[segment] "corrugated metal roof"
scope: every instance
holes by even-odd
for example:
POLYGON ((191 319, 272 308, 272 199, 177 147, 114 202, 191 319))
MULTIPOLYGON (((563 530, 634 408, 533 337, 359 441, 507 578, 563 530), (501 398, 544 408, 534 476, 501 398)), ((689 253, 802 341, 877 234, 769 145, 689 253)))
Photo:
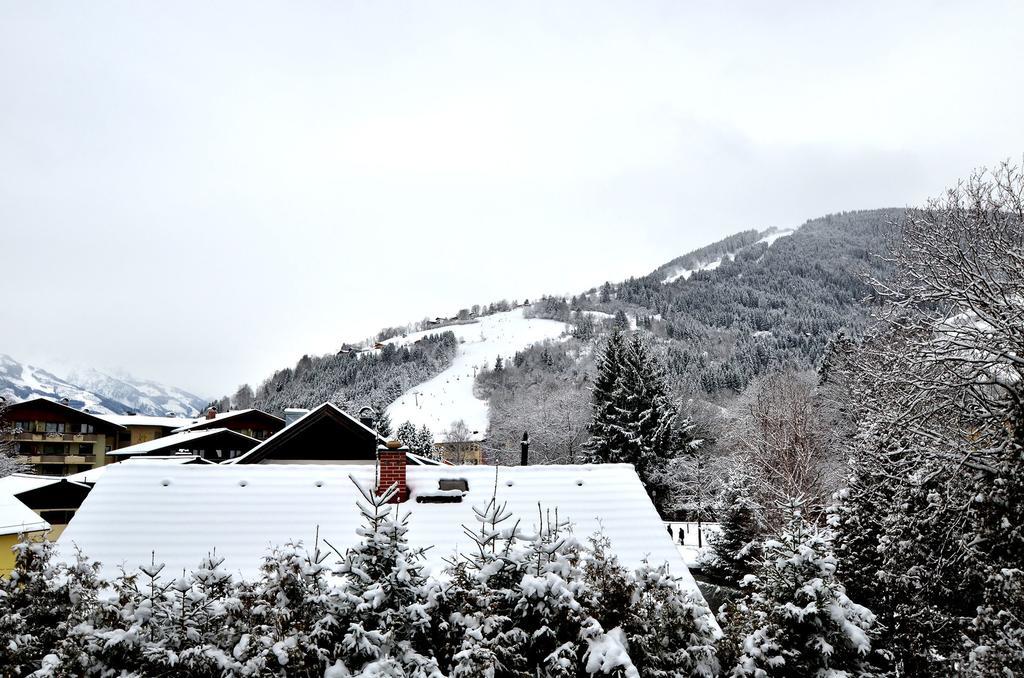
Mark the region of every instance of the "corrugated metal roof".
MULTIPOLYGON (((152 551, 170 574, 195 567, 204 555, 215 550, 226 558, 225 567, 248 578, 255 576, 269 547, 300 539, 311 549, 318 527, 320 535, 342 551, 356 541, 361 519, 356 505, 357 493, 350 476, 369 486, 374 482, 375 467, 318 465, 168 465, 153 463, 109 467, 102 482, 96 485, 58 541, 66 558, 72 558, 74 543, 88 556, 102 562, 113 575, 120 564, 132 568, 149 563, 152 551)), ((484 507, 493 496, 507 505, 527 532, 537 526, 539 507, 573 523, 576 536, 584 539, 602 528, 624 565, 637 567, 647 555, 653 563, 670 562, 672 571, 695 591, 696 586, 632 467, 626 465, 504 467, 478 466, 411 466, 406 469, 411 498, 400 509, 410 513, 410 544, 428 548, 428 565, 436 572, 444 568, 444 559, 473 546, 461 526, 477 527, 472 507, 484 507), (461 503, 423 504, 414 501, 419 493, 437 492, 439 479, 466 479, 470 490, 461 503)))

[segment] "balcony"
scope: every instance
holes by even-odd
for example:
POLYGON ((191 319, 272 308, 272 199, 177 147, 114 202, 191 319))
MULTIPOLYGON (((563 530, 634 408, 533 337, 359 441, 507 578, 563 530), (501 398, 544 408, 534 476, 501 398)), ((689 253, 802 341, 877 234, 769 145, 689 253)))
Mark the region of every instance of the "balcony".
POLYGON ((30 432, 24 431, 24 432, 0 434, 0 440, 12 442, 56 442, 79 443, 96 443, 98 438, 97 434, 69 433, 46 433, 30 432))
POLYGON ((48 454, 46 455, 34 455, 26 457, 28 463, 33 464, 55 464, 74 465, 95 464, 96 458, 94 455, 56 455, 48 454))

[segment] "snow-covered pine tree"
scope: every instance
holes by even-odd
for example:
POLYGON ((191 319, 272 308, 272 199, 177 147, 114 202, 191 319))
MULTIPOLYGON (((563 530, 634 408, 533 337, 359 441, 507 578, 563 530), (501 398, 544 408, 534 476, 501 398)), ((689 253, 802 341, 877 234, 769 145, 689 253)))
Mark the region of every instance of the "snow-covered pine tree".
POLYGON ((345 618, 336 597, 330 596, 330 587, 326 577, 328 570, 318 549, 309 554, 296 542, 272 549, 263 562, 261 579, 254 586, 249 617, 240 638, 234 646, 232 656, 240 662, 239 675, 304 676, 321 675, 337 651, 337 625, 345 618))
POLYGON ((742 473, 736 473, 727 482, 719 501, 719 523, 722 531, 709 539, 712 554, 705 566, 706 573, 727 586, 737 586, 746 575, 753 573, 761 559, 761 544, 765 530, 759 509, 749 492, 749 480, 742 473))
POLYGON ((673 425, 676 415, 662 367, 651 351, 648 340, 639 333, 632 337, 624 354, 624 363, 615 397, 618 420, 611 423, 612 430, 618 429, 618 438, 624 441, 623 447, 613 453, 613 461, 632 463, 655 504, 663 514, 670 509, 679 485, 678 475, 670 462, 679 453, 674 447, 673 425))
POLYGON ((626 342, 624 335, 618 331, 613 331, 606 343, 598 362, 592 393, 593 420, 589 427, 591 435, 583 453, 583 458, 586 463, 606 463, 612 461, 616 453, 625 443, 621 436, 621 428, 616 425, 620 416, 616 405, 623 367, 626 342))
POLYGON ((420 427, 415 436, 415 441, 411 448, 417 454, 432 458, 439 458, 439 453, 435 447, 434 442, 434 436, 430 429, 425 424, 420 427))
MULTIPOLYGON (((53 542, 23 537, 15 546, 15 568, 7 578, 0 577, 0 664, 10 676, 27 676, 44 666, 55 664, 54 651, 63 644, 68 633, 86 621, 90 610, 97 599, 99 584, 97 576, 98 565, 78 554, 73 564, 54 562, 56 546, 53 542)), ((54 674, 41 672, 40 677, 54 674)))
POLYGON ((731 675, 735 678, 803 678, 809 676, 844 676, 848 678, 875 676, 871 661, 871 645, 875 618, 871 611, 849 599, 842 584, 836 579, 836 561, 831 549, 831 533, 807 523, 801 514, 798 501, 789 506, 791 517, 788 527, 778 538, 765 541, 764 560, 757 574, 745 578, 746 597, 732 611, 728 621, 733 640, 737 645, 738 658, 731 675))
POLYGON ((478 526, 462 526, 475 548, 474 552, 457 557, 450 565, 451 584, 439 599, 440 608, 449 623, 443 630, 448 634, 442 663, 446 673, 454 678, 470 678, 483 675, 504 676, 506 670, 513 670, 527 639, 514 624, 511 613, 511 604, 514 588, 519 580, 521 558, 516 546, 519 526, 518 521, 508 524, 512 517, 506 506, 493 499, 484 507, 472 507, 478 526))
POLYGON ((687 676, 694 678, 712 678, 719 675, 720 666, 716 646, 722 636, 711 611, 704 602, 691 592, 682 590, 678 582, 669 572, 666 564, 655 566, 648 563, 635 571, 636 590, 633 606, 634 612, 621 627, 626 635, 631 659, 642 677, 687 676))
POLYGON ((392 503, 397 489, 393 487, 379 495, 353 480, 362 498, 358 505, 365 523, 358 531, 362 541, 347 551, 334 573, 345 578, 344 594, 352 609, 351 618, 341 640, 346 669, 357 675, 378 676, 407 676, 411 678, 432 678, 441 676, 433 653, 429 634, 431 601, 426 598, 427 587, 422 565, 423 553, 407 545, 408 513, 398 513, 401 509, 392 503))
POLYGON ((584 461, 590 463, 628 463, 633 464, 652 499, 662 513, 670 510, 679 485, 679 478, 670 462, 677 454, 673 425, 676 415, 662 367, 651 351, 647 339, 637 333, 628 342, 620 332, 613 332, 599 361, 593 392, 593 421, 591 425, 591 437, 584 454, 584 461))
POLYGON ((374 406, 375 416, 375 426, 378 434, 385 439, 390 439, 392 435, 392 424, 391 419, 386 407, 378 406, 374 406))
POLYGON ((396 438, 411 449, 416 445, 416 436, 417 432, 415 426, 409 421, 404 421, 398 428, 395 434, 396 438))

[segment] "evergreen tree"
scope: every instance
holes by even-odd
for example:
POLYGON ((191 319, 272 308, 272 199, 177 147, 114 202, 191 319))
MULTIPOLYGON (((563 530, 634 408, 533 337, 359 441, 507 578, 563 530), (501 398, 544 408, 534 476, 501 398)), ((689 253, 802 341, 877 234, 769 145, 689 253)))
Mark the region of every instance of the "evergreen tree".
POLYGON ((433 458, 438 458, 438 452, 435 447, 433 434, 425 424, 420 427, 415 436, 415 442, 411 447, 416 454, 433 458))
POLYGON ((647 340, 637 333, 627 343, 617 331, 610 339, 600 362, 594 388, 594 420, 591 427, 592 438, 588 445, 585 460, 592 463, 629 463, 633 465, 656 505, 664 513, 670 509, 680 482, 670 463, 676 455, 673 425, 676 414, 660 364, 651 352, 647 340))
POLYGON ((589 463, 602 463, 610 461, 615 450, 621 448, 624 444, 620 434, 620 428, 614 425, 618 421, 619 413, 616 405, 623 367, 626 341, 623 334, 614 330, 609 337, 598 361, 597 371, 592 390, 593 420, 589 427, 591 437, 584 451, 584 462, 589 463))
POLYGON ((398 440, 411 449, 415 447, 417 443, 417 431, 414 425, 409 421, 404 421, 398 428, 396 432, 396 436, 398 440))
POLYGON ((429 635, 431 602, 426 598, 426 580, 423 570, 423 551, 410 548, 407 541, 408 514, 390 504, 398 489, 392 488, 380 495, 356 482, 362 501, 358 504, 365 524, 357 531, 363 540, 347 551, 335 574, 345 577, 345 595, 354 607, 351 619, 341 641, 348 669, 357 675, 404 676, 431 677, 440 675, 431 651, 431 639, 429 635))
POLYGON ((704 572, 730 586, 737 586, 746 575, 754 573, 762 554, 761 546, 764 529, 759 508, 750 496, 748 480, 743 476, 739 476, 728 483, 722 495, 719 521, 721 529, 720 533, 709 540, 713 555, 705 565, 704 572))
POLYGON ((378 405, 373 408, 375 412, 375 424, 378 435, 386 439, 390 439, 392 435, 392 423, 387 408, 378 405))
POLYGON ((764 560, 757 575, 748 575, 743 583, 748 593, 732 612, 730 623, 737 644, 738 658, 731 675, 738 678, 747 676, 761 678, 803 678, 809 676, 829 676, 866 677, 876 675, 871 663, 871 645, 875 619, 871 611, 849 599, 842 584, 835 578, 836 562, 831 550, 831 533, 809 525, 801 515, 797 504, 790 507, 791 517, 788 529, 777 538, 766 541, 764 560))
POLYGON ((627 332, 632 328, 628 317, 623 310, 619 309, 614 315, 613 328, 621 332, 627 332))

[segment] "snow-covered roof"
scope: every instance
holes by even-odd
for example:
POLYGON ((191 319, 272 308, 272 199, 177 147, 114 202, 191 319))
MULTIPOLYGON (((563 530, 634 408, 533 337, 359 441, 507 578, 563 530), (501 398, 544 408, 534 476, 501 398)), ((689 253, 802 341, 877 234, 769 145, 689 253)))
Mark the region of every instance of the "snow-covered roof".
POLYGON ((214 424, 220 425, 225 420, 246 414, 255 412, 280 421, 283 426, 284 420, 261 410, 253 408, 232 410, 221 413, 217 413, 213 419, 208 419, 205 415, 189 420, 173 432, 179 432, 199 427, 205 427, 214 424))
POLYGON ((251 442, 257 442, 254 439, 226 428, 206 428, 208 429, 188 430, 172 434, 149 441, 111 451, 107 455, 113 457, 129 457, 135 455, 145 455, 152 451, 172 449, 187 445, 207 437, 225 432, 251 442))
POLYGON ((170 428, 177 428, 189 425, 195 422, 195 418, 174 417, 139 415, 130 415, 102 414, 97 416, 107 421, 117 425, 126 427, 131 426, 148 426, 170 428))
POLYGON ((57 482, 63 478, 59 476, 36 475, 25 473, 15 473, 0 478, 0 494, 5 494, 13 495, 57 482))
MULTIPOLYGON (((150 562, 152 552, 170 573, 195 568, 202 557, 213 550, 226 558, 225 568, 249 578, 258 575, 261 560, 269 547, 300 539, 311 549, 316 533, 341 551, 356 542, 361 519, 356 504, 358 493, 349 476, 368 486, 374 485, 375 466, 287 465, 181 465, 115 464, 90 494, 57 542, 64 558, 73 558, 75 544, 113 574, 121 564, 131 569, 150 562)), ((408 466, 406 479, 412 496, 400 509, 410 513, 409 541, 413 547, 431 547, 427 552, 428 565, 435 573, 444 568, 444 559, 472 547, 461 526, 477 527, 472 507, 484 507, 493 496, 504 503, 527 531, 536 526, 539 506, 573 523, 576 534, 583 539, 602 528, 625 566, 638 566, 647 555, 653 563, 669 562, 672 572, 694 591, 697 587, 631 465, 610 465, 502 467, 484 466, 408 466), (468 483, 468 492, 461 502, 417 503, 416 497, 436 493, 442 480, 461 479, 468 483)))
POLYGON ((0 493, 0 535, 7 535, 46 530, 51 526, 12 494, 0 493))

